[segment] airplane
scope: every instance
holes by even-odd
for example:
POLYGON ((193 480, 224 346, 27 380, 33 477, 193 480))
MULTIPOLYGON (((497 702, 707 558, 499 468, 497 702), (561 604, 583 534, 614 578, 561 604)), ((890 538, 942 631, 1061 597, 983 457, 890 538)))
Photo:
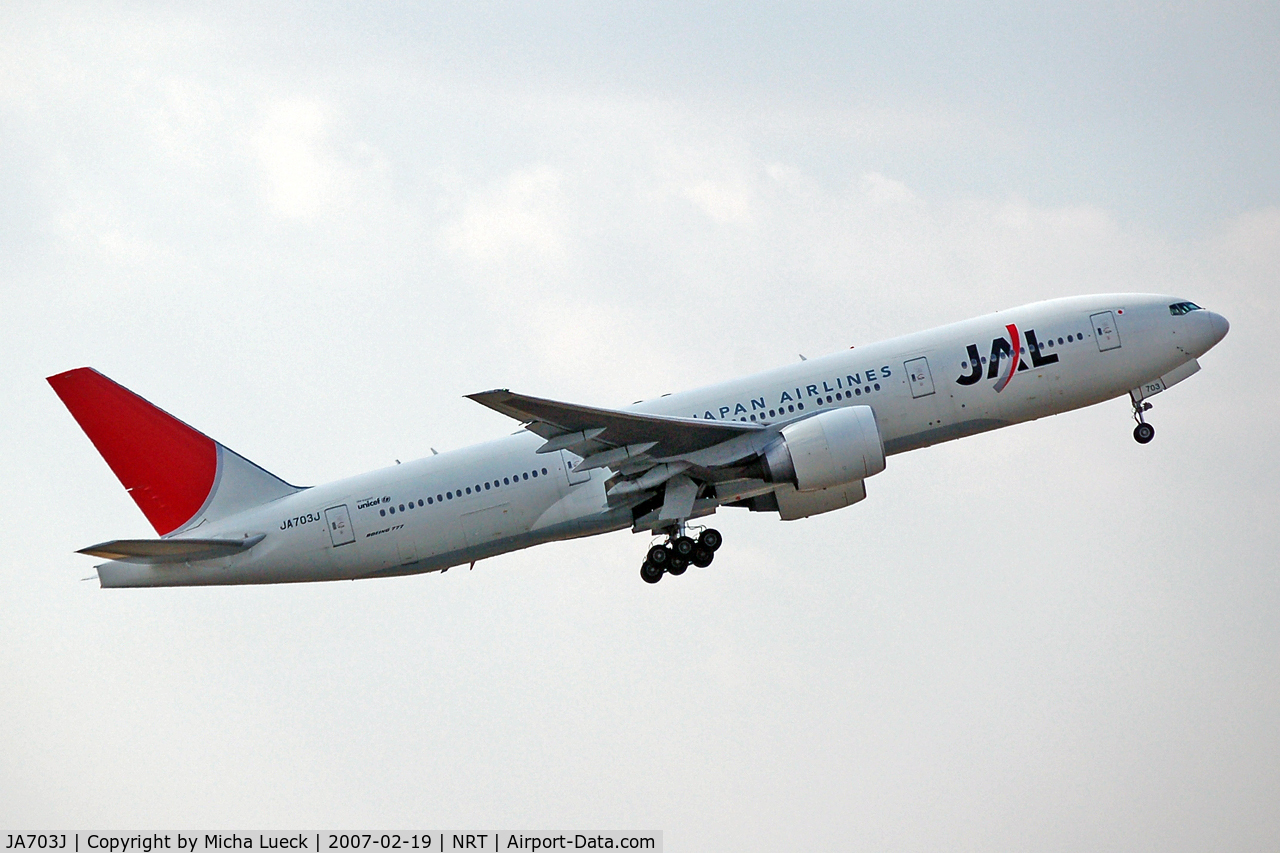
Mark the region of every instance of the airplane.
POLYGON ((503 438, 313 487, 291 485, 86 366, 47 379, 160 537, 107 541, 78 552, 109 560, 95 568, 102 588, 253 584, 387 577, 446 570, 535 545, 627 529, 656 538, 643 559, 640 576, 648 583, 710 565, 723 539, 717 530, 692 523, 728 506, 795 520, 847 507, 866 498, 865 480, 885 470, 887 457, 1128 395, 1132 403, 1135 441, 1146 445, 1156 433, 1145 417, 1151 398, 1199 371, 1198 359, 1226 336, 1228 320, 1181 298, 1144 294, 1105 294, 1044 301, 791 364, 719 384, 612 409, 572 404, 497 389, 467 396, 519 422, 523 428, 503 438))

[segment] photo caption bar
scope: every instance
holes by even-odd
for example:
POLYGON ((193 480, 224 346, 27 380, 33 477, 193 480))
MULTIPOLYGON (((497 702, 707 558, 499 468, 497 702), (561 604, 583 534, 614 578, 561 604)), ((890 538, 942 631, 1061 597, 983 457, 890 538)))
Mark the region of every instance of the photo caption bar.
POLYGON ((307 831, 189 831, 131 832, 3 833, 4 851, 67 851, 71 853, 155 853, 159 851, 179 851, 183 853, 216 853, 239 850, 270 851, 306 851, 310 853, 332 853, 336 851, 483 851, 497 853, 504 851, 609 850, 663 851, 662 831, 411 831, 307 831))

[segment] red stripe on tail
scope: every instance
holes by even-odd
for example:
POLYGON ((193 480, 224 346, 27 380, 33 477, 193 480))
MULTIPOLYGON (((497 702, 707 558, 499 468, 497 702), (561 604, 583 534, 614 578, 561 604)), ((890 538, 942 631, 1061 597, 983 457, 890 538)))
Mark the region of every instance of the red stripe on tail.
POLYGON ((217 471, 217 448, 213 440, 92 369, 82 368, 51 376, 47 380, 160 536, 181 527, 196 515, 213 490, 217 471))

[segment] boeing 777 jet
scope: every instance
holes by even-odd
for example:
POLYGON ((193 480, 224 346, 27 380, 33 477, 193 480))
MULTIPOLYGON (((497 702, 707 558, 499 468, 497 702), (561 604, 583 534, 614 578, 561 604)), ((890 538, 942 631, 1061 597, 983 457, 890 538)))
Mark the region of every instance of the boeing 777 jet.
POLYGON ((882 472, 893 455, 1129 395, 1139 444, 1153 440, 1149 399, 1199 371, 1198 359, 1225 337, 1227 319, 1183 299, 1140 293, 1052 299, 616 409, 587 406, 494 389, 469 398, 521 423, 523 431, 484 443, 314 487, 292 486, 88 367, 72 370, 47 379, 160 537, 108 541, 80 551, 109 561, 96 567, 102 587, 252 584, 385 577, 443 570, 547 542, 628 529, 660 538, 645 553, 640 575, 649 584, 711 563, 722 540, 718 531, 692 524, 727 506, 793 520, 841 509, 866 498, 866 480, 882 472))

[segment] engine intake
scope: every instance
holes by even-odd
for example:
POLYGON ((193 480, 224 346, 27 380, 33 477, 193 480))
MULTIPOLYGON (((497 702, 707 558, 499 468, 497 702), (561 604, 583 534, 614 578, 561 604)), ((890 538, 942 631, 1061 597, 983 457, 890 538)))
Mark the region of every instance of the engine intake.
POLYGON ((814 491, 861 480, 885 470, 885 459, 883 443, 873 411, 869 406, 854 406, 829 410, 784 427, 778 440, 766 448, 763 458, 766 480, 777 483, 789 483, 802 492, 814 491))

